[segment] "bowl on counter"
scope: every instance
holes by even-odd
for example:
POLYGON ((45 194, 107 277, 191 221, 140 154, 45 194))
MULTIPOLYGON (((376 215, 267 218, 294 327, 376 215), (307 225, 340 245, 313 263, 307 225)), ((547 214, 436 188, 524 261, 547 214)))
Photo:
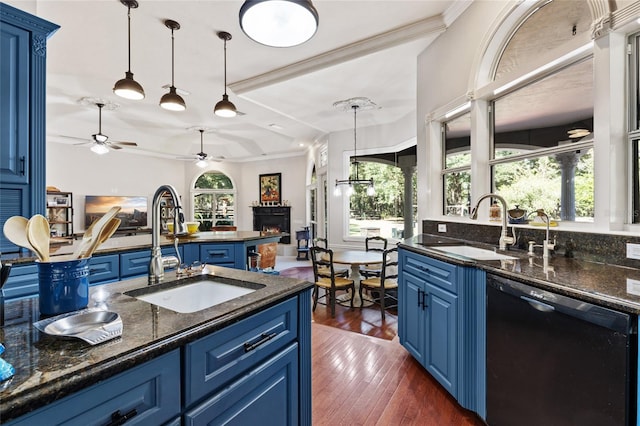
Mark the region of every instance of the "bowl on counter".
MULTIPOLYGON (((198 222, 185 222, 187 229, 188 234, 194 234, 198 231, 200 223, 198 222)), ((171 222, 167 222, 166 227, 167 225, 167 231, 171 234, 173 234, 173 223, 171 222)))

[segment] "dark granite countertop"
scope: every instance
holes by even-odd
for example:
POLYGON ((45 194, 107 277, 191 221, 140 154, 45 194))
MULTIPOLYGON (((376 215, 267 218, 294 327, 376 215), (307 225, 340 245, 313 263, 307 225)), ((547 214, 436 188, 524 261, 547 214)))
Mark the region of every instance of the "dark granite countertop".
POLYGON ((478 261, 459 256, 451 255, 435 249, 439 246, 460 243, 487 249, 495 249, 495 246, 428 234, 421 234, 403 241, 400 246, 408 250, 454 264, 476 267, 490 273, 513 279, 543 289, 620 311, 636 315, 640 314, 640 270, 616 265, 579 260, 553 255, 545 262, 539 251, 535 256, 530 256, 523 250, 508 250, 500 253, 515 257, 515 260, 502 260, 478 261))
MULTIPOLYGON (((268 238, 278 242, 280 237, 290 235, 287 233, 269 233, 257 231, 211 231, 209 232, 199 232, 195 234, 183 237, 179 237, 179 244, 199 243, 246 242, 268 238)), ((131 236, 113 237, 109 239, 99 246, 94 254, 105 254, 123 251, 141 249, 151 249, 152 238, 151 234, 144 234, 131 236)), ((2 263, 9 263, 16 264, 33 262, 37 258, 30 252, 25 254, 9 253, 0 256, 2 263)), ((67 255, 73 253, 75 249, 81 240, 74 240, 71 244, 51 245, 50 250, 50 256, 67 255)), ((174 245, 174 238, 160 235, 160 244, 164 246, 174 245)))
MULTIPOLYGON (((189 314, 181 314, 138 300, 122 293, 133 289, 147 286, 147 276, 119 282, 91 287, 89 308, 95 307, 119 313, 123 323, 123 336, 92 346, 78 339, 54 337, 38 331, 32 324, 40 319, 37 298, 7 302, 5 306, 5 325, 0 328, 0 340, 6 348, 3 358, 17 369, 15 375, 11 380, 0 384, 0 423, 10 420, 151 359, 211 333, 278 302, 311 287, 311 283, 301 280, 207 265, 205 273, 225 278, 262 284, 266 286, 254 292, 204 310, 189 314)), ((175 280, 175 272, 167 272, 164 282, 175 280)))

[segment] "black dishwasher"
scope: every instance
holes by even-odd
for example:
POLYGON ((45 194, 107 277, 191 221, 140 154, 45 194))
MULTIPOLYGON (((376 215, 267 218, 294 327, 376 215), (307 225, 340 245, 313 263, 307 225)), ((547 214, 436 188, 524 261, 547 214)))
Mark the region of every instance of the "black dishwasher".
POLYGON ((630 315, 546 291, 498 276, 487 274, 487 423, 491 426, 560 425, 635 425, 637 326, 630 315))

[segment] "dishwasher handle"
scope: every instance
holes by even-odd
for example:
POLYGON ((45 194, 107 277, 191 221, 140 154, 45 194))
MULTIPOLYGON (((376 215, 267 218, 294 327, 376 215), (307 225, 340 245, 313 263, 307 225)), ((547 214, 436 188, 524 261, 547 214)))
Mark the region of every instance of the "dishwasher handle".
POLYGON ((540 301, 529 297, 527 296, 521 295, 520 298, 530 304, 533 308, 538 310, 542 312, 551 312, 555 311, 555 307, 546 303, 540 301))

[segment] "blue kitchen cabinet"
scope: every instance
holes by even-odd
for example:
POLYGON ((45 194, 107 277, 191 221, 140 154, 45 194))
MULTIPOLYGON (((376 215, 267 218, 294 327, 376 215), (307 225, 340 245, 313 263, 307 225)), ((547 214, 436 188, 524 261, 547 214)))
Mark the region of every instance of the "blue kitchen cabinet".
POLYGON ((300 297, 290 299, 186 346, 184 368, 185 376, 185 402, 187 410, 184 425, 231 424, 295 425, 308 423, 301 416, 300 406, 309 404, 300 398, 308 398, 309 394, 301 384, 299 370, 311 367, 300 361, 301 348, 309 344, 307 326, 302 324, 302 319, 308 317, 305 311, 301 317, 298 312, 309 310, 308 302, 309 292, 305 291, 300 297))
POLYGON ((30 263, 32 264, 18 265, 13 265, 11 269, 9 277, 1 291, 2 291, 4 297, 7 301, 21 298, 37 296, 39 291, 38 268, 36 263, 30 263))
POLYGON ((181 412, 180 385, 180 351, 177 349, 173 351, 96 384, 8 423, 7 426, 58 424, 73 425, 90 425, 124 424, 125 420, 118 424, 117 419, 129 415, 126 425, 160 425, 176 417, 181 412))
MULTIPOLYGON (((224 266, 232 268, 236 267, 236 248, 242 244, 223 243, 208 243, 206 244, 200 244, 200 262, 220 266, 224 266)), ((245 257, 243 254, 241 264, 244 265, 245 257)), ((245 268, 237 268, 241 270, 245 268)))
POLYGON ((399 290, 398 331, 400 342, 412 355, 463 407, 476 412, 482 416, 486 410, 486 381, 485 352, 486 338, 485 273, 477 268, 455 265, 401 248, 399 252, 399 290))
POLYGON ((454 265, 406 252, 402 259, 402 288, 400 292, 402 311, 402 328, 399 323, 400 341, 448 392, 457 397, 457 286, 457 269, 454 265))
MULTIPOLYGON (((29 217, 36 213, 45 214, 45 145, 46 113, 45 109, 46 77, 46 49, 47 39, 60 27, 54 24, 0 2, 0 200, 0 223, 4 223, 11 216, 18 215, 29 217)), ((5 253, 20 252, 20 248, 11 243, 0 232, 0 252, 5 253)))
POLYGON ((89 279, 90 285, 103 284, 109 282, 113 282, 119 280, 119 255, 115 254, 105 255, 93 256, 89 261, 89 279))

